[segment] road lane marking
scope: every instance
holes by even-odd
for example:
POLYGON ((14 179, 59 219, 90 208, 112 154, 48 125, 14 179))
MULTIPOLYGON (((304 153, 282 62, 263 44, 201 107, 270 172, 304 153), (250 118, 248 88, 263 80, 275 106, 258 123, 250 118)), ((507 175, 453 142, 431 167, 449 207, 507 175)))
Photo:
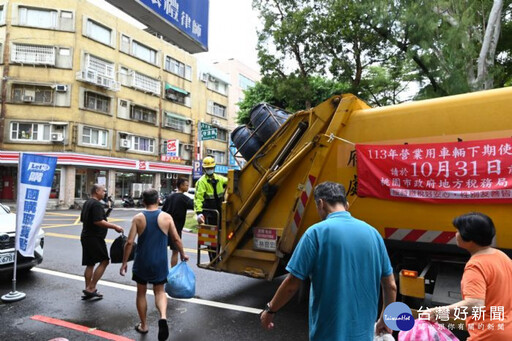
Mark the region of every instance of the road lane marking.
MULTIPOLYGON (((62 238, 80 240, 80 236, 78 235, 74 235, 57 233, 49 232, 45 232, 45 236, 48 236, 62 238)), ((197 254, 197 249, 185 248, 184 247, 184 251, 189 253, 196 254, 197 254)), ((113 242, 115 240, 113 239, 105 239, 105 242, 109 244, 113 242)), ((207 251, 202 251, 200 252, 207 255, 207 251)), ((49 227, 44 227, 47 228, 49 227)))
POLYGON ((100 337, 106 339, 116 341, 135 341, 135 340, 118 335, 99 330, 98 329, 85 326, 53 318, 45 316, 39 315, 35 315, 30 318, 34 320, 54 325, 74 330, 100 337))
MULTIPOLYGON (((73 217, 73 218, 77 217, 77 214, 69 214, 53 212, 47 212, 44 214, 49 215, 61 216, 68 217, 73 217)), ((78 216, 80 216, 79 214, 78 216)))
POLYGON ((74 224, 74 225, 78 225, 80 222, 80 218, 82 217, 78 216, 75 221, 74 224))
POLYGON ((61 227, 65 227, 76 226, 72 224, 42 224, 42 227, 45 229, 56 228, 61 227))
MULTIPOLYGON (((195 298, 187 299, 177 299, 167 296, 172 300, 180 301, 190 303, 201 305, 230 310, 255 314, 260 314, 261 309, 219 302, 195 298)), ((60 272, 52 270, 45 269, 38 267, 36 267, 31 270, 32 271, 41 273, 69 279, 77 280, 83 282, 84 278, 81 276, 60 272)), ((97 283, 100 285, 128 291, 136 292, 138 289, 134 286, 101 280, 97 283)), ((154 295, 155 294, 151 291, 146 292, 150 295, 154 295)))

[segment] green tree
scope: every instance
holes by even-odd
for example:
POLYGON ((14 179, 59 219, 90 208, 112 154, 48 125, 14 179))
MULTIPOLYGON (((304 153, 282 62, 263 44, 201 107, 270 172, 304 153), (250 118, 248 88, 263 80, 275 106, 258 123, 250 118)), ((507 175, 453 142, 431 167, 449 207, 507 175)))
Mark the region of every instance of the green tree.
POLYGON ((261 68, 275 99, 290 107, 309 108, 313 103, 313 91, 310 80, 315 77, 324 77, 349 86, 349 90, 371 104, 382 105, 404 101, 405 85, 413 81, 417 82, 421 89, 416 98, 435 97, 507 85, 511 83, 511 0, 427 0, 423 1, 411 0, 317 0, 313 1, 297 0, 253 0, 253 7, 260 12, 263 27, 259 33, 258 54, 261 68))
POLYGON ((501 24, 507 21, 507 10, 510 6, 510 0, 505 1, 465 0, 461 1, 441 0, 418 1, 408 0, 387 1, 383 0, 377 2, 363 19, 375 32, 415 64, 418 71, 418 80, 425 85, 420 93, 421 97, 433 97, 491 88, 495 87, 494 77, 500 68, 496 61, 496 53, 499 42, 508 38, 501 35, 501 24))

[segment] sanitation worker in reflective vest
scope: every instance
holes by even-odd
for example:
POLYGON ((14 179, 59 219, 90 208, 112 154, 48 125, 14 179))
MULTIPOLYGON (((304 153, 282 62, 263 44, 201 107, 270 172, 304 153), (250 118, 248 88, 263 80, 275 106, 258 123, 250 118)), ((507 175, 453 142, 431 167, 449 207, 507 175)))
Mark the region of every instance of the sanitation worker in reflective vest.
MULTIPOLYGON (((224 197, 225 189, 227 185, 227 178, 214 173, 216 164, 214 157, 208 156, 203 159, 202 169, 204 173, 195 186, 196 190, 194 200, 194 209, 197 215, 197 222, 200 224, 206 223, 212 225, 217 225, 217 213, 208 210, 217 210, 219 213, 218 219, 220 226, 221 216, 221 207, 224 197)), ((216 255, 209 251, 210 261, 216 255)))

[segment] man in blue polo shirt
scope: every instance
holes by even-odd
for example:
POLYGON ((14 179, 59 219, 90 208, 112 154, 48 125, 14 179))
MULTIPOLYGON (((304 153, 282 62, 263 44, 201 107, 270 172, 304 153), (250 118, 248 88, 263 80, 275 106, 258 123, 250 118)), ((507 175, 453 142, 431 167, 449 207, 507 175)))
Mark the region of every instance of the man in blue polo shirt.
POLYGON ((376 326, 375 333, 392 332, 385 325, 382 317, 384 308, 396 299, 396 286, 389 258, 382 238, 376 229, 364 222, 354 218, 347 211, 348 206, 343 185, 331 182, 324 182, 315 187, 314 196, 319 215, 323 221, 311 226, 304 234, 298 244, 286 268, 289 274, 278 289, 271 301, 267 304, 260 317, 262 326, 267 329, 274 328, 273 318, 276 312, 292 298, 300 286, 301 281, 307 278, 311 279, 311 288, 309 308, 309 335, 311 341, 373 340, 375 323, 378 315, 378 302, 380 289, 382 285, 384 305, 376 326))

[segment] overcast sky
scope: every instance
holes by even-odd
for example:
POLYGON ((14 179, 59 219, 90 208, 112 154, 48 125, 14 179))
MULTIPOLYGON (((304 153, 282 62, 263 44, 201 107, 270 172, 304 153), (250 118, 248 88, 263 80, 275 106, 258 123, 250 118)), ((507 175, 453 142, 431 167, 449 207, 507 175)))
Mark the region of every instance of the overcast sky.
MULTIPOLYGON (((205 53, 197 54, 198 59, 211 62, 234 58, 255 69, 258 70, 256 46, 257 42, 256 29, 259 23, 256 12, 252 10, 252 0, 210 0, 209 23, 209 52, 205 53)), ((120 11, 103 0, 87 0, 109 11, 117 14, 124 19, 130 21, 130 19, 120 11)))

